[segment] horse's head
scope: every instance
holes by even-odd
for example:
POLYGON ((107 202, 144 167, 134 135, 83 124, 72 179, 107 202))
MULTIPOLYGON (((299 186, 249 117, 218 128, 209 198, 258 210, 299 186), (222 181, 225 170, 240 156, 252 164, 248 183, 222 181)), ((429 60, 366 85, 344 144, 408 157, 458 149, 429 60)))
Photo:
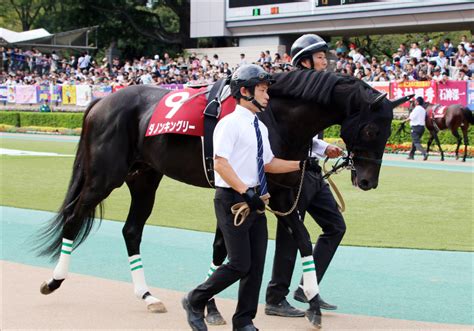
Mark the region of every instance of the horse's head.
POLYGON ((378 179, 384 151, 386 143, 391 133, 391 122, 393 118, 393 109, 411 98, 412 96, 405 97, 392 101, 386 100, 386 94, 381 94, 366 88, 361 88, 361 93, 351 96, 360 99, 349 101, 351 106, 355 107, 342 122, 341 129, 341 136, 353 161, 352 180, 354 185, 364 190, 375 189, 378 185, 378 179))

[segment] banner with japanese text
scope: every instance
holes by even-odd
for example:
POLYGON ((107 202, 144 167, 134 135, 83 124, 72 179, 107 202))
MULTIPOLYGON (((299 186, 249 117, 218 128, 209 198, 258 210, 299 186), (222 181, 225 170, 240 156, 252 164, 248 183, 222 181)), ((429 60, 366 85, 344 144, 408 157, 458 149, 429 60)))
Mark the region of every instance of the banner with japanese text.
POLYGON ((32 85, 17 85, 15 89, 16 98, 16 103, 19 104, 36 104, 37 102, 37 93, 36 86, 32 85))
POLYGON ((4 102, 3 103, 7 102, 7 98, 8 92, 7 86, 3 85, 0 85, 0 102, 4 102))
POLYGON ((40 103, 44 100, 46 100, 50 101, 50 86, 48 85, 39 85, 41 86, 37 86, 37 93, 38 101, 36 102, 40 103))
POLYGON ((467 91, 467 85, 465 81, 454 81, 450 80, 445 83, 438 83, 438 103, 442 105, 447 106, 454 104, 459 104, 466 105, 467 91))
MULTIPOLYGON (((426 102, 433 103, 437 103, 437 83, 434 81, 410 81, 401 83, 393 82, 391 85, 391 92, 392 90, 391 99, 397 99, 408 95, 415 94, 415 98, 421 96, 426 102)), ((403 107, 409 107, 409 101, 401 105, 403 107)))
POLYGON ((90 86, 88 85, 76 85, 76 104, 79 106, 87 106, 92 100, 92 90, 90 86))
POLYGON ((92 88, 92 99, 95 100, 99 98, 103 98, 112 93, 112 87, 110 86, 106 86, 94 85, 92 88))
POLYGON ((76 86, 72 85, 63 85, 62 88, 62 103, 64 104, 75 105, 76 103, 76 86))
POLYGON ((474 81, 468 81, 467 84, 467 106, 470 110, 474 111, 474 81))
POLYGON ((369 85, 375 89, 383 93, 387 93, 387 98, 391 98, 390 94, 391 96, 390 82, 368 82, 369 85))

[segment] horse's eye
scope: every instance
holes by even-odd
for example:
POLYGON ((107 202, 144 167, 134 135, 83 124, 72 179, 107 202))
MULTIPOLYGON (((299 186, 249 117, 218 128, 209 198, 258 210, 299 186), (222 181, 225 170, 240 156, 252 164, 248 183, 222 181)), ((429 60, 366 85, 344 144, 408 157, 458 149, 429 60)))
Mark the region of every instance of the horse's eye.
POLYGON ((366 141, 370 141, 376 138, 379 134, 379 130, 378 126, 372 123, 365 125, 364 128, 362 130, 362 140, 366 141))

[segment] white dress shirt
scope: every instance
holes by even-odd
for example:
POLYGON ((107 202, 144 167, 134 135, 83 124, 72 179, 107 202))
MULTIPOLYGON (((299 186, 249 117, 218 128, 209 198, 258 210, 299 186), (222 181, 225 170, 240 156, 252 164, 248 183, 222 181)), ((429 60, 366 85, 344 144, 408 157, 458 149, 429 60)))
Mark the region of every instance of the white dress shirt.
POLYGON ((319 139, 316 135, 312 140, 312 146, 311 150, 309 154, 310 157, 315 157, 319 159, 323 159, 326 157, 325 152, 329 144, 323 140, 319 139))
POLYGON ((412 111, 409 116, 411 126, 425 126, 425 123, 426 111, 422 106, 418 105, 412 110, 412 111))
MULTIPOLYGON (((228 115, 218 122, 213 135, 214 153, 214 157, 218 156, 226 159, 242 182, 249 187, 254 187, 259 185, 258 175, 257 154, 257 141, 254 123, 255 115, 249 110, 237 104, 235 111, 228 115)), ((259 127, 262 135, 263 151, 263 160, 264 164, 269 163, 274 157, 270 145, 268 137, 268 128, 259 120, 259 127)), ((231 187, 221 177, 216 171, 215 173, 215 185, 218 187, 231 187)))

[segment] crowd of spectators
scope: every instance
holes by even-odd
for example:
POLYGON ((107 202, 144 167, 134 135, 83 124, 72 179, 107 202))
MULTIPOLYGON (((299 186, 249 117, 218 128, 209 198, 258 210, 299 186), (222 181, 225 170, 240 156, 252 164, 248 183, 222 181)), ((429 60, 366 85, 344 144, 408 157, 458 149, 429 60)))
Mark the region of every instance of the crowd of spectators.
MULTIPOLYGON (((121 86, 144 84, 160 85, 165 84, 183 84, 198 85, 211 83, 220 78, 229 76, 233 69, 216 54, 210 58, 206 55, 200 58, 193 54, 186 58, 182 57, 171 58, 168 53, 129 60, 114 58, 109 62, 109 58, 103 58, 98 61, 86 52, 79 55, 72 55, 68 58, 59 56, 56 52, 42 53, 36 49, 26 50, 0 47, 1 54, 0 83, 9 85, 22 84, 32 85, 53 84, 78 84, 121 86)), ((434 80, 441 82, 448 80, 474 80, 474 44, 463 36, 461 41, 454 44, 447 38, 439 48, 437 46, 421 49, 418 42, 413 42, 408 49, 404 43, 389 57, 370 57, 352 43, 347 47, 340 41, 336 42, 334 49, 331 49, 329 57, 333 70, 342 74, 351 75, 368 82, 396 81, 401 82, 415 80, 434 80)), ((281 55, 277 53, 272 56, 268 50, 261 52, 257 59, 247 59, 245 54, 240 54, 240 65, 250 63, 260 64, 268 71, 272 73, 292 70, 291 59, 287 53, 281 55)))

